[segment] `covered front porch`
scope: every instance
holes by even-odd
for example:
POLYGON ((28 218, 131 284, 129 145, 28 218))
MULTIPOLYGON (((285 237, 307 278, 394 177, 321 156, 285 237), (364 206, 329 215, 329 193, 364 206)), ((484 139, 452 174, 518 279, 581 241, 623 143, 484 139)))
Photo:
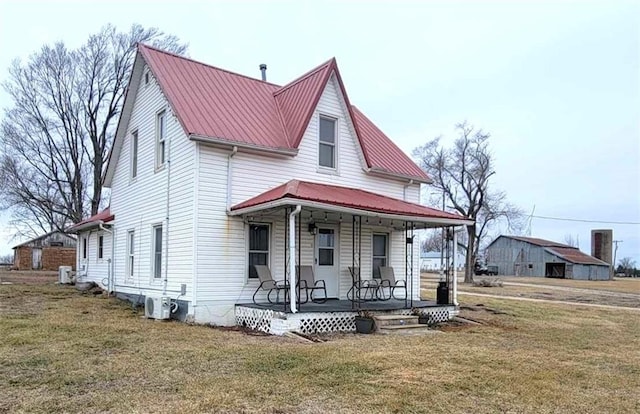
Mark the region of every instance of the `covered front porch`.
POLYGON ((454 227, 472 223, 460 216, 361 190, 321 184, 292 181, 231 208, 231 214, 242 217, 248 231, 249 280, 256 288, 252 301, 236 304, 236 321, 240 325, 273 333, 283 330, 299 330, 306 333, 355 330, 355 315, 361 312, 403 314, 418 313, 434 315, 434 321, 448 320, 455 313, 457 302, 457 279, 455 257, 456 239, 454 227), (445 279, 447 294, 436 302, 420 300, 419 243, 417 236, 419 229, 447 227, 447 239, 445 279))

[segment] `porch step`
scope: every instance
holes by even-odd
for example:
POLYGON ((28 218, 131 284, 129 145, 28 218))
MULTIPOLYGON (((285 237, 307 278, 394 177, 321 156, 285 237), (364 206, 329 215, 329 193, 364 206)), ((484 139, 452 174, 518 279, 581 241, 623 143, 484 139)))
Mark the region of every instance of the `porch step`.
POLYGON ((391 325, 380 327, 377 332, 380 334, 427 334, 436 333, 436 331, 423 324, 411 324, 409 325, 391 325))
POLYGON ((375 315, 374 318, 376 324, 377 330, 383 327, 394 326, 419 325, 418 324, 419 317, 415 315, 375 315))

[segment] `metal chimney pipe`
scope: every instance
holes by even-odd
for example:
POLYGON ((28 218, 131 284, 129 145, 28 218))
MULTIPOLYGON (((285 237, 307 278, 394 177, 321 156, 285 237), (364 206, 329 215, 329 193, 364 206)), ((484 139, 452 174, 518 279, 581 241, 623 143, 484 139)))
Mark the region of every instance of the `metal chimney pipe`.
POLYGON ((267 65, 265 64, 261 64, 260 63, 259 68, 261 72, 262 81, 266 81, 266 75, 267 65))

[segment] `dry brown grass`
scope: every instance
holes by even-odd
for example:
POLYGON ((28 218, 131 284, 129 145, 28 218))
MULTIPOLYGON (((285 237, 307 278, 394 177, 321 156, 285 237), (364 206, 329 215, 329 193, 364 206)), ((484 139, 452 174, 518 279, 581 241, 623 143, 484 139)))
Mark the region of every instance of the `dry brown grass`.
POLYGON ((441 334, 420 336, 336 335, 324 343, 304 344, 283 338, 251 335, 241 332, 170 322, 158 322, 141 318, 141 312, 111 298, 82 294, 68 287, 17 284, 0 286, 0 412, 255 412, 274 413, 377 412, 416 413, 439 412, 575 412, 586 413, 640 411, 640 324, 636 314, 626 312, 468 297, 471 310, 463 310, 463 316, 482 322, 482 326, 446 328, 441 334))
POLYGON ((631 293, 640 294, 640 278, 616 278, 610 281, 589 281, 581 280, 561 279, 534 277, 507 277, 499 276, 505 282, 509 282, 535 284, 557 286, 608 291, 614 292, 631 293))

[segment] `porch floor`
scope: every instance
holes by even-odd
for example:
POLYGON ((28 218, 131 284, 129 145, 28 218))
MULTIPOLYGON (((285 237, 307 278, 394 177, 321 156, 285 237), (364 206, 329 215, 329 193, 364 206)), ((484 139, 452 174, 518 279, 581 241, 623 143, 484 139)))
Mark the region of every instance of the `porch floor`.
MULTIPOLYGON (((378 310, 382 311, 406 309, 404 300, 371 301, 361 302, 359 308, 349 300, 330 299, 323 303, 308 302, 300 305, 298 309, 299 312, 347 312, 361 310, 375 311, 378 310)), ((290 313, 290 308, 288 303, 285 311, 285 305, 281 304, 260 303, 258 304, 250 303, 236 304, 236 306, 240 306, 257 309, 265 309, 282 312, 290 313)), ((413 308, 423 308, 449 306, 454 305, 440 305, 433 301, 413 300, 413 308)), ((409 301, 406 306, 411 306, 409 301)))

